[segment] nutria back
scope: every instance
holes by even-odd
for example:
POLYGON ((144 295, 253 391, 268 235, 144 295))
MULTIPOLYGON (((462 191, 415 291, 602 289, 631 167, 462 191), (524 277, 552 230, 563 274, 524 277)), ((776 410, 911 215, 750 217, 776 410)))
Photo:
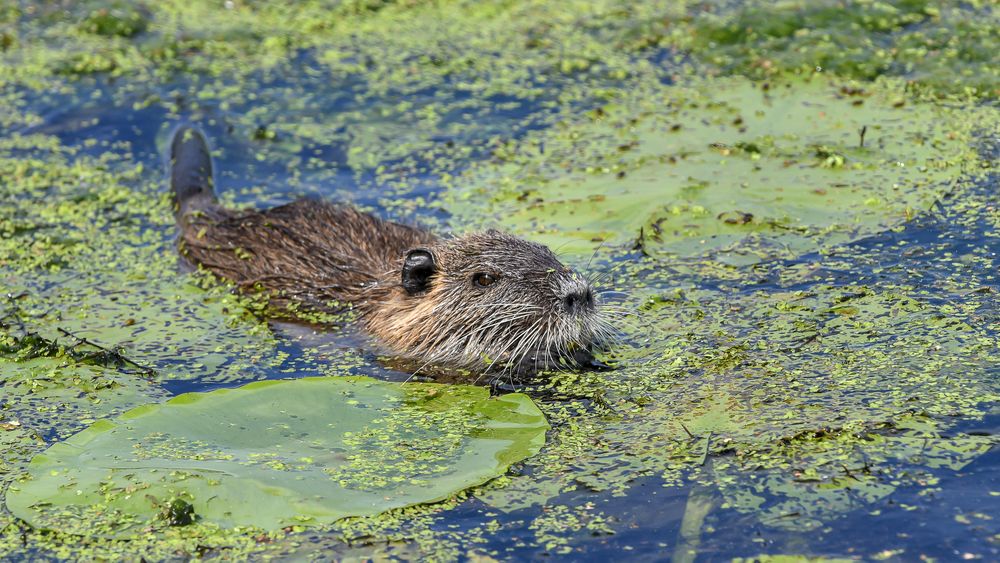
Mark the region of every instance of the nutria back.
POLYGON ((386 221, 344 205, 306 198, 266 210, 230 210, 219 205, 214 193, 210 152, 203 136, 194 129, 179 128, 171 146, 171 184, 180 232, 179 248, 186 257, 246 291, 266 291, 273 306, 290 311, 303 308, 327 313, 351 306, 361 314, 366 329, 394 353, 423 362, 480 369, 530 369, 573 361, 604 343, 612 332, 590 284, 562 263, 547 247, 495 230, 442 239, 423 229, 386 221))
POLYGON ((399 259, 409 248, 432 244, 436 238, 426 231, 382 220, 349 207, 318 200, 302 199, 289 204, 262 211, 232 211, 213 205, 183 216, 181 227, 181 249, 189 258, 244 289, 262 288, 271 292, 273 305, 283 306, 295 302, 315 310, 329 312, 342 310, 346 304, 355 303, 389 271, 399 271, 399 259))

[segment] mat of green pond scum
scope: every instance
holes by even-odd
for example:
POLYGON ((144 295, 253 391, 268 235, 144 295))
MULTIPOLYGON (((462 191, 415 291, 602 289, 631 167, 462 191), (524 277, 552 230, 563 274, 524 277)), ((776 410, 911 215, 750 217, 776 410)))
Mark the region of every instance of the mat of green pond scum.
POLYGON ((537 453, 545 441, 546 419, 528 397, 517 393, 491 399, 487 390, 472 386, 425 384, 392 384, 361 377, 331 377, 253 383, 240 388, 181 395, 167 402, 136 408, 113 420, 103 420, 32 459, 27 477, 11 485, 7 495, 7 508, 33 526, 88 536, 131 537, 153 528, 195 522, 225 527, 252 526, 271 531, 292 525, 325 524, 344 517, 373 515, 394 508, 438 501, 503 474, 510 465, 537 453))

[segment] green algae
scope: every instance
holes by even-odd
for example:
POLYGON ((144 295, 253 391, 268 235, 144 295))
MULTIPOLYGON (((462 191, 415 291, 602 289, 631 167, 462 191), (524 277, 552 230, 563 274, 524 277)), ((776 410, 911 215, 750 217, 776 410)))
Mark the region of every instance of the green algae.
POLYGON ((883 75, 902 76, 941 93, 975 91, 979 96, 996 97, 999 78, 994 64, 996 15, 991 2, 874 1, 749 3, 735 7, 728 2, 652 5, 641 2, 527 2, 514 5, 504 2, 387 3, 376 10, 358 9, 352 4, 314 0, 285 5, 233 2, 224 6, 177 2, 127 4, 100 0, 74 3, 72 7, 40 6, 7 10, 5 19, 21 39, 5 49, 9 80, 48 81, 53 72, 158 75, 179 69, 219 76, 231 70, 243 74, 249 69, 272 68, 298 49, 320 49, 326 62, 339 73, 360 73, 378 77, 378 86, 412 93, 454 78, 481 98, 496 92, 543 92, 546 86, 531 81, 536 76, 589 78, 599 74, 619 78, 646 71, 635 57, 657 47, 675 48, 730 73, 768 75, 793 70, 828 69, 846 77, 868 79, 883 75), (47 24, 40 29, 31 25, 38 20, 47 24))
POLYGON ((812 530, 821 526, 833 514, 842 514, 871 506, 905 483, 911 483, 933 492, 938 481, 934 470, 958 471, 994 446, 998 440, 991 436, 947 436, 934 424, 918 417, 901 418, 888 435, 868 432, 837 432, 830 436, 806 436, 790 441, 780 456, 793 461, 780 468, 756 473, 747 478, 744 466, 725 464, 714 477, 724 498, 723 508, 753 513, 770 527, 797 530, 812 530), (920 470, 905 469, 910 464, 920 465, 920 470), (859 441, 865 445, 858 449, 859 441))
POLYGON ((724 493, 724 508, 757 514, 767 526, 803 530, 885 497, 901 486, 928 486, 935 469, 958 470, 997 443, 993 436, 948 436, 946 420, 956 415, 973 416, 999 398, 995 386, 981 376, 995 360, 996 337, 916 301, 896 294, 879 295, 863 288, 826 289, 814 294, 778 295, 750 294, 745 302, 719 296, 659 308, 652 326, 697 327, 696 331, 660 333, 644 344, 645 361, 629 360, 630 368, 613 378, 555 373, 552 385, 563 392, 594 397, 599 407, 563 402, 547 413, 557 431, 550 446, 528 462, 538 472, 512 480, 500 490, 485 490, 481 498, 500 509, 549 504, 561 494, 581 489, 627 495, 629 479, 656 473, 668 485, 693 480, 724 493))
POLYGON ((225 378, 219 366, 228 365, 230 377, 238 377, 272 345, 266 326, 255 319, 251 303, 217 287, 207 293, 178 274, 178 260, 171 241, 169 205, 164 195, 144 177, 141 165, 128 164, 128 146, 113 145, 98 157, 76 156, 77 150, 61 146, 51 136, 11 137, 2 140, 0 159, 7 194, 0 210, 0 274, 8 295, 17 296, 12 313, 18 331, 68 346, 84 341, 108 349, 118 350, 126 357, 143 357, 143 366, 168 378, 197 377, 209 372, 225 378), (29 147, 35 152, 28 159, 14 154, 29 147), (183 354, 183 366, 176 359, 183 354))
POLYGON ((101 8, 90 13, 81 24, 82 31, 102 36, 112 36, 130 38, 146 30, 147 22, 141 11, 127 4, 117 4, 107 8, 101 8))
POLYGON ((842 76, 870 80, 880 76, 904 76, 923 86, 943 92, 972 93, 996 99, 1000 77, 995 64, 995 54, 1000 46, 995 29, 999 20, 992 2, 931 2, 924 0, 908 0, 881 2, 859 0, 843 3, 822 1, 769 3, 749 2, 735 9, 721 9, 693 22, 689 47, 723 68, 738 69, 751 75, 765 76, 790 70, 811 71, 818 68, 834 72, 842 76))

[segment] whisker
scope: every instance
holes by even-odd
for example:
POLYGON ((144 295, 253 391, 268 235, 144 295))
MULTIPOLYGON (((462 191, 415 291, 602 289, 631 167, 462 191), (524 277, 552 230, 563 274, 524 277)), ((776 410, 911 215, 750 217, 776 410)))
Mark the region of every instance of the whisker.
POLYGON ((589 270, 592 262, 594 258, 599 252, 603 247, 607 239, 602 239, 598 247, 594 251, 587 263, 586 269, 589 270))

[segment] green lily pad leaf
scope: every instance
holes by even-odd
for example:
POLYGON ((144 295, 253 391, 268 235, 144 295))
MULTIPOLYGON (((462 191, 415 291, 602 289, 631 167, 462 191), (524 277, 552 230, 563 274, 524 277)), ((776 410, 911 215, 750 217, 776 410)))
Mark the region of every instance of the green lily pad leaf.
POLYGON ((549 424, 527 395, 513 394, 491 399, 486 388, 432 384, 393 384, 362 377, 327 377, 263 382, 201 394, 184 394, 164 403, 136 408, 113 420, 103 420, 32 459, 28 478, 10 487, 6 503, 11 512, 36 527, 111 537, 130 537, 148 529, 192 521, 224 527, 249 526, 275 530, 285 526, 329 523, 344 517, 372 515, 395 508, 438 501, 502 474, 511 465, 539 452, 549 424))
POLYGON ((546 243, 564 254, 590 255, 599 243, 635 246, 649 256, 699 256, 711 253, 734 265, 774 258, 788 258, 897 226, 930 207, 962 171, 959 156, 967 152, 940 109, 931 105, 898 106, 902 92, 889 86, 872 87, 862 93, 834 81, 819 77, 769 85, 738 79, 705 81, 692 87, 658 86, 630 95, 595 112, 498 149, 496 159, 473 169, 450 210, 465 224, 501 219, 503 225, 546 243), (489 201, 484 218, 483 199, 489 201))

